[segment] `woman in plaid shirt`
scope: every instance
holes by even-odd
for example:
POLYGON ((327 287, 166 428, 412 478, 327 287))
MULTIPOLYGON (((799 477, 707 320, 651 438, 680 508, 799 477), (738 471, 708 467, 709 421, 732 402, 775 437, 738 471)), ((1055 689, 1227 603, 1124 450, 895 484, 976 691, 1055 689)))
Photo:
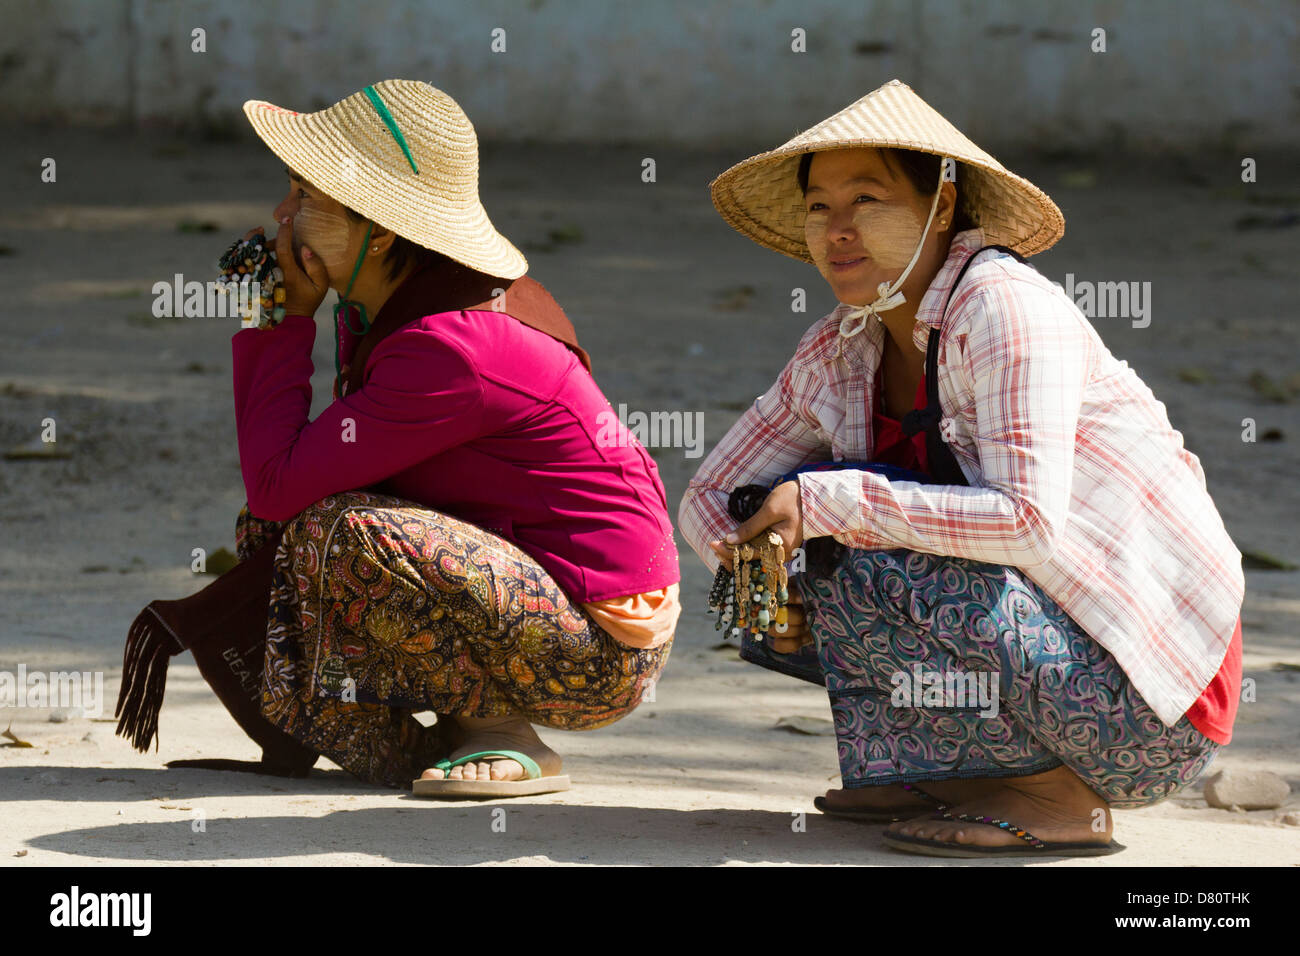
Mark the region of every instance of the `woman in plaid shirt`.
POLYGON ((714 202, 726 220, 760 244, 816 265, 842 304, 807 330, 790 362, 703 462, 679 507, 681 533, 711 568, 731 558, 727 546, 772 528, 792 553, 807 540, 831 535, 842 546, 832 566, 794 575, 788 630, 745 648, 746 658, 826 684, 834 714, 843 787, 815 801, 825 813, 893 822, 884 840, 898 849, 936 855, 1098 855, 1117 851, 1109 809, 1148 806, 1200 776, 1230 735, 1240 691, 1242 560, 1208 494, 1203 471, 1149 388, 1109 351, 1074 303, 1021 258, 1052 246, 1065 231, 1061 213, 1046 195, 974 145, 897 79, 780 147, 736 165, 713 182, 714 202), (740 524, 728 511, 729 492, 750 483, 775 486, 757 514, 740 524), (878 472, 881 463, 911 470, 918 481, 890 480, 878 472), (930 432, 913 433, 913 407, 931 412, 930 432), (839 466, 777 478, 826 458, 839 466), (929 347, 934 347, 936 382, 924 377, 929 347))

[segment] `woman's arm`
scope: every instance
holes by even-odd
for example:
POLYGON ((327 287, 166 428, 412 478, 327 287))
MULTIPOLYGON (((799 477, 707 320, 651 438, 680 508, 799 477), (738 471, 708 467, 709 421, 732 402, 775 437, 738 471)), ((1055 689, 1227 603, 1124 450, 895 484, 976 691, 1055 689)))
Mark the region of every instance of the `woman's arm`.
POLYGON ((1056 296, 1028 281, 1010 278, 988 284, 949 333, 964 341, 964 373, 974 387, 976 427, 975 442, 985 487, 945 486, 890 481, 870 472, 829 472, 800 475, 805 538, 830 533, 849 547, 868 549, 904 548, 1020 567, 1031 567, 1045 562, 1055 550, 1069 510, 1077 427, 1090 354, 1087 332, 1056 296))
POLYGON ((271 521, 286 521, 329 494, 366 487, 479 434, 483 416, 482 386, 471 362, 457 347, 414 326, 389 335, 373 350, 371 376, 363 388, 334 402, 313 421, 307 421, 311 402, 312 347, 317 330, 313 318, 290 314, 275 329, 244 329, 232 337, 235 410, 241 468, 251 513, 271 521))
POLYGON ((707 543, 723 537, 738 525, 727 513, 727 497, 735 487, 750 483, 768 484, 781 475, 829 451, 809 412, 800 409, 800 396, 815 387, 811 374, 801 363, 798 351, 769 390, 752 404, 705 459, 690 482, 679 507, 678 522, 682 535, 710 569, 715 571, 720 561, 707 543))

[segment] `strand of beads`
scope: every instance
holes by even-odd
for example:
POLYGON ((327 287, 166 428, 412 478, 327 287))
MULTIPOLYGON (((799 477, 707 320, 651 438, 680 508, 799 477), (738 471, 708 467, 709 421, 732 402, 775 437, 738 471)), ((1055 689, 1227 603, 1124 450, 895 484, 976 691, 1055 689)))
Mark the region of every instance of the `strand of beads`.
POLYGON ((709 593, 709 609, 717 612, 718 617, 714 627, 716 631, 728 630, 728 636, 739 637, 739 629, 732 626, 735 613, 735 601, 734 578, 731 572, 725 565, 720 565, 709 593))
POLYGON ((249 321, 257 320, 257 328, 265 329, 277 325, 285 316, 284 302, 286 295, 283 285, 284 273, 277 264, 274 250, 263 232, 258 231, 250 239, 236 239, 218 261, 219 275, 217 281, 221 287, 237 304, 242 318, 249 321), (253 282, 257 283, 258 298, 253 301, 249 295, 240 295, 241 287, 253 282))
POLYGON ((788 631, 788 576, 785 566, 785 551, 779 535, 769 532, 754 541, 732 546, 732 572, 728 572, 725 566, 719 568, 709 595, 709 608, 719 612, 715 630, 729 628, 728 637, 740 637, 744 632, 760 642, 770 626, 779 634, 788 631))

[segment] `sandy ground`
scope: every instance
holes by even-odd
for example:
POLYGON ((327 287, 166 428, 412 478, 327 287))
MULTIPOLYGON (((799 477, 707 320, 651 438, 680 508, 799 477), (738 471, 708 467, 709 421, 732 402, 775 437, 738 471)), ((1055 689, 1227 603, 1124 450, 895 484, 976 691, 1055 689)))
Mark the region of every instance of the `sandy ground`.
MULTIPOLYGON (((233 548, 233 521, 243 501, 230 392, 230 321, 153 319, 151 285, 176 273, 206 281, 224 244, 251 225, 266 222, 284 184, 275 159, 255 145, 14 128, 6 131, 0 203, 0 316, 6 348, 0 363, 0 447, 32 441, 50 415, 68 459, 0 461, 0 592, 3 596, 0 671, 101 670, 112 711, 127 624, 150 599, 183 597, 210 581, 189 571, 191 548, 233 548), (39 161, 57 159, 57 183, 39 182, 39 161), (186 231, 180 223, 213 223, 215 231, 186 231)), ((658 697, 615 726, 590 734, 542 733, 565 756, 572 792, 497 804, 441 803, 362 786, 326 760, 304 781, 164 769, 172 757, 258 755, 184 657, 173 662, 157 751, 141 756, 115 735, 109 716, 51 722, 49 710, 9 708, 1 717, 32 748, 0 748, 0 864, 672 863, 946 865, 882 848, 878 828, 821 818, 811 799, 838 781, 833 737, 773 729, 781 716, 829 717, 823 692, 745 664, 719 641, 703 609, 709 574, 682 543, 684 616, 658 697)), ((1300 427, 1293 228, 1236 229, 1241 217, 1274 216, 1300 205, 1296 182, 1241 186, 1234 161, 1144 163, 1077 155, 1002 159, 1046 189, 1067 213, 1068 237, 1034 262, 1049 277, 1152 282, 1152 325, 1140 330, 1115 317, 1094 320, 1111 349, 1140 371, 1206 468, 1210 489, 1238 545, 1300 563, 1300 427), (1239 437, 1245 416, 1282 437, 1247 445, 1239 437), (1269 398, 1254 371, 1296 387, 1269 398)), ((709 447, 777 374, 804 329, 834 303, 816 273, 733 235, 708 204, 707 181, 748 151, 704 155, 627 149, 485 148, 483 197, 497 225, 529 253, 533 269, 572 316, 608 397, 633 409, 702 411, 709 447), (809 289, 809 313, 790 314, 793 287, 809 289), (642 156, 655 155, 659 182, 640 182, 642 156)), ((1286 777, 1294 792, 1284 809, 1243 813, 1208 808, 1197 789, 1145 810, 1116 812, 1116 836, 1129 850, 1110 858, 1039 865, 1292 864, 1300 861, 1300 828, 1279 821, 1300 806, 1300 571, 1248 570, 1244 613, 1245 673, 1258 684, 1217 767, 1264 768, 1286 777)), ((655 451, 674 508, 697 462, 677 448, 655 451)), ((314 414, 327 402, 332 366, 324 321, 317 341, 314 414)), ((1259 157, 1261 171, 1298 168, 1294 156, 1259 157)))

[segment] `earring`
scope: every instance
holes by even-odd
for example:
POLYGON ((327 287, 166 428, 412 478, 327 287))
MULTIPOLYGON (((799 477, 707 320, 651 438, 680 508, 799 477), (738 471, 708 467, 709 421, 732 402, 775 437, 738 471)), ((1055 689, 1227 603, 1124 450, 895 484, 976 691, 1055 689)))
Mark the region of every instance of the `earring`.
POLYGON ((378 252, 380 248, 376 245, 377 246, 372 246, 372 252, 378 252))

